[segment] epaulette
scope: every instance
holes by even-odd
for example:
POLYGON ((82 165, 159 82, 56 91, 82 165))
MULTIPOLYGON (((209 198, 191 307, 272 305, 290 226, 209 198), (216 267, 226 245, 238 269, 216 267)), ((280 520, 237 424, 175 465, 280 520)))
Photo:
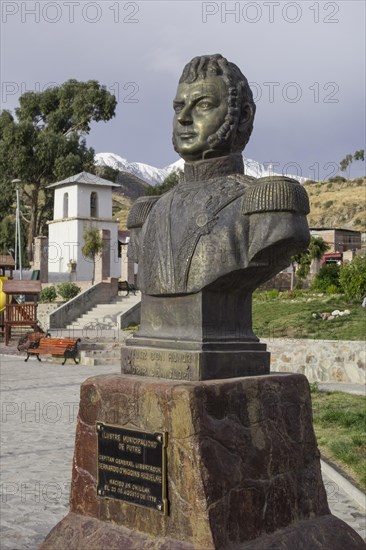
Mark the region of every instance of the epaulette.
POLYGON ((147 196, 139 197, 135 202, 131 208, 128 216, 127 223, 127 228, 132 229, 141 228, 148 216, 152 208, 157 201, 162 195, 153 196, 147 196))
POLYGON ((257 179, 253 186, 249 187, 243 198, 242 207, 242 214, 249 214, 276 211, 288 211, 306 215, 310 212, 308 195, 306 191, 297 180, 284 176, 269 176, 257 179))

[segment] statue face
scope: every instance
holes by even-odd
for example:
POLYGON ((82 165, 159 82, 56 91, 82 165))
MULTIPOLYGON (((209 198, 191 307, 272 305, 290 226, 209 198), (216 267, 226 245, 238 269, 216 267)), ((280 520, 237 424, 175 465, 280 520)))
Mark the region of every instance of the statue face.
MULTIPOLYGON (((223 124, 228 111, 228 104, 226 84, 221 77, 213 76, 196 82, 179 84, 176 96, 173 103, 175 113, 173 123, 173 140, 174 148, 182 158, 188 161, 201 160, 205 152, 211 150, 208 140, 223 124)), ((230 144, 221 144, 215 154, 210 153, 210 156, 221 156, 230 152, 230 144)))

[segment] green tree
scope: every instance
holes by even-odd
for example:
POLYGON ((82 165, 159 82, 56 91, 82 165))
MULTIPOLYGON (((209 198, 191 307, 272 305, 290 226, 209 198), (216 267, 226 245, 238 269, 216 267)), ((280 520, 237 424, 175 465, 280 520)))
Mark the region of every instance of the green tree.
POLYGON ((151 186, 147 187, 144 195, 160 195, 168 191, 177 185, 182 173, 181 169, 177 171, 172 173, 164 179, 163 183, 159 185, 151 186))
POLYGON ((343 264, 340 271, 340 284, 344 292, 348 298, 360 300, 366 295, 366 256, 362 255, 357 255, 352 262, 343 264))
POLYGON ((11 113, 7 111, 2 111, 4 112, 0 112, 0 168, 2 176, 1 177, 0 210, 1 215, 5 213, 15 212, 15 196, 16 194, 15 189, 15 185, 11 183, 11 180, 16 178, 11 173, 8 178, 4 177, 4 170, 6 167, 2 165, 1 160, 1 151, 5 145, 2 141, 2 138, 4 130, 12 121, 12 117, 11 113))
POLYGON ((95 276, 95 270, 96 256, 101 253, 103 248, 103 244, 101 236, 99 230, 95 227, 91 226, 84 229, 83 235, 84 243, 82 250, 83 255, 92 259, 93 263, 93 269, 92 284, 94 284, 95 276))
MULTIPOLYGON (((0 254, 4 254, 6 255, 11 254, 15 259, 15 215, 9 214, 10 215, 5 215, 0 223, 0 254)), ((28 261, 26 251, 26 227, 24 221, 20 219, 21 229, 21 243, 23 266, 27 265, 28 261)), ((1 213, 7 211, 0 211, 1 213)))
POLYGON ((62 85, 39 92, 26 92, 19 98, 19 106, 15 111, 15 116, 7 110, 0 112, 0 170, 2 182, 2 196, 0 200, 1 211, 8 211, 13 202, 14 190, 11 180, 17 178, 22 181, 23 217, 28 224, 28 250, 30 251, 35 236, 41 232, 52 208, 52 192, 45 189, 47 185, 84 170, 95 172, 94 161, 94 150, 87 147, 85 137, 90 131, 92 122, 108 121, 115 115, 116 98, 95 80, 80 82, 76 80, 69 80, 62 85))
POLYGON ((364 150, 359 150, 355 152, 353 157, 355 161, 359 160, 364 161, 364 150))
POLYGON ((9 216, 4 217, 0 223, 0 254, 8 255, 11 251, 14 257, 14 251, 13 253, 14 246, 15 224, 15 220, 14 216, 9 216))
POLYGON ((297 277, 302 280, 306 279, 309 272, 312 261, 315 260, 320 261, 324 254, 329 248, 328 244, 320 237, 311 236, 308 248, 305 252, 296 255, 291 258, 292 266, 291 291, 293 288, 294 275, 296 271, 297 277), (295 271, 295 264, 299 267, 295 271))
POLYGON ((338 290, 341 290, 340 281, 340 266, 335 263, 330 263, 322 266, 319 271, 315 276, 311 286, 312 289, 317 290, 323 292, 327 292, 327 289, 332 286, 338 290))
MULTIPOLYGON (((348 169, 353 161, 353 160, 358 161, 358 160, 363 161, 364 161, 364 150, 360 149, 362 150, 358 150, 353 154, 355 155, 347 154, 346 157, 342 160, 340 162, 340 170, 344 172, 348 169)), ((349 172, 348 170, 348 174, 349 176, 349 172)))
POLYGON ((343 172, 347 170, 348 166, 352 163, 353 159, 353 157, 351 154, 347 154, 345 158, 340 161, 340 170, 343 172))
POLYGON ((325 253, 329 250, 329 246, 321 237, 317 237, 311 236, 308 251, 311 260, 316 260, 320 261, 325 253))

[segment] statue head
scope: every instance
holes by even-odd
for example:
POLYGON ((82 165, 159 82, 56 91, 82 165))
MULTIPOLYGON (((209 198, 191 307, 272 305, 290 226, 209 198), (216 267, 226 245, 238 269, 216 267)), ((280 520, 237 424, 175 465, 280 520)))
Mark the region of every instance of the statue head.
POLYGON ((221 156, 242 151, 249 140, 253 127, 253 122, 256 108, 253 100, 253 96, 247 80, 238 67, 219 54, 195 57, 186 65, 180 79, 174 103, 175 114, 173 124, 173 144, 175 149, 181 157, 188 161, 192 161, 221 156))

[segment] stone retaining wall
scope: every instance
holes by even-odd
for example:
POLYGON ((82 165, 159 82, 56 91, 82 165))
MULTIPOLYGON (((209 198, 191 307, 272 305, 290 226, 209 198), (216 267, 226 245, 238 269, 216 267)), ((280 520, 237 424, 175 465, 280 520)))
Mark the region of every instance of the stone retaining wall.
POLYGON ((310 382, 339 382, 359 384, 366 384, 366 352, 365 341, 337 341, 302 339, 263 339, 271 353, 271 372, 278 372, 303 373, 310 382))
POLYGON ((98 283, 82 292, 51 313, 49 317, 50 321, 50 329, 64 328, 94 306, 101 303, 109 303, 113 297, 117 296, 118 292, 118 279, 111 278, 108 282, 106 281, 98 283))
POLYGON ((60 307, 60 303, 54 302, 52 303, 39 303, 37 309, 37 318, 39 322, 40 325, 45 332, 49 329, 50 326, 49 315, 59 307, 60 307))
MULTIPOLYGON (((291 290, 291 272, 281 272, 276 275, 258 287, 258 291, 262 291, 275 289, 281 291, 291 290)), ((294 288, 308 288, 310 275, 308 279, 304 280, 300 280, 295 274, 294 283, 294 288)))

